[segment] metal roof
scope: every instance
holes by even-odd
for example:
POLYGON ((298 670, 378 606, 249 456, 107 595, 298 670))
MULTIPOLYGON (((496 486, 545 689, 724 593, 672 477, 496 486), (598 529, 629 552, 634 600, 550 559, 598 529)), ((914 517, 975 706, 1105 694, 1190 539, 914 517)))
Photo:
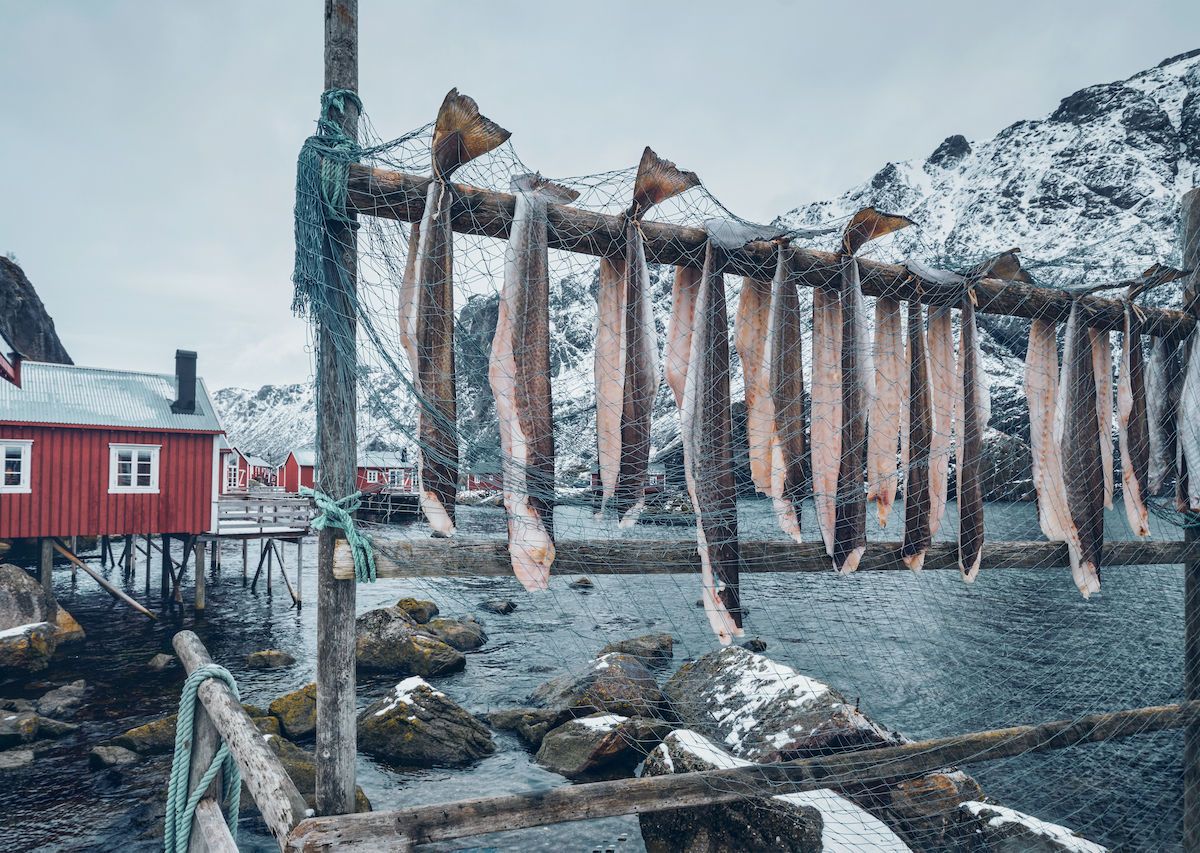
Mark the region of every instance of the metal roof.
MULTIPOLYGON (((415 467, 415 463, 404 459, 402 452, 386 451, 360 451, 357 458, 357 468, 404 468, 415 467)), ((316 452, 313 447, 305 447, 291 451, 299 465, 309 467, 315 467, 316 452)))
POLYGON ((176 380, 174 374, 156 374, 26 361, 21 364, 21 387, 0 381, 0 422, 43 423, 79 426, 102 426, 144 429, 162 429, 220 433, 223 429, 203 380, 197 379, 196 414, 175 414, 170 407, 176 396, 176 380))

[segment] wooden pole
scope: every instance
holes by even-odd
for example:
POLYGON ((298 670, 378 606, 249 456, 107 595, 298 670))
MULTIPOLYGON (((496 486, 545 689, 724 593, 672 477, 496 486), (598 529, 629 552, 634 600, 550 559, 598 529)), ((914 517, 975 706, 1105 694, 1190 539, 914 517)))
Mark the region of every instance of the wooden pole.
POLYGON ((54 602, 52 569, 53 571, 53 539, 41 539, 40 548, 40 580, 45 593, 50 600, 54 602))
MULTIPOLYGON (((189 795, 195 791, 216 752, 220 746, 220 736, 203 703, 197 703, 194 712, 188 784, 189 795)), ((208 853, 208 846, 198 813, 193 819, 189 842, 188 853, 208 853)), ((206 791, 205 797, 219 803, 222 796, 222 778, 219 772, 206 791)))
MULTIPOLYGON (((1187 700, 1200 699, 1200 558, 1194 556, 1184 562, 1185 584, 1185 602, 1184 695, 1187 700)), ((1185 853, 1200 853, 1200 722, 1187 726, 1184 735, 1184 801, 1183 846, 1185 853)), ((1186 269, 1196 269, 1195 264, 1200 262, 1200 189, 1193 189, 1184 195, 1181 206, 1181 234, 1183 263, 1186 269)), ((1184 287, 1183 306, 1190 312, 1196 313, 1198 308, 1196 297, 1200 275, 1193 273, 1184 287)), ((1184 531, 1185 541, 1194 543, 1200 540, 1200 516, 1186 515, 1189 524, 1184 531)), ((1200 424, 1181 416, 1178 429, 1200 430, 1200 424)), ((1200 476, 1200 472, 1188 471, 1189 477, 1200 476)), ((1196 346, 1194 339, 1189 345, 1196 346)))
POLYGON ((56 540, 42 540, 52 543, 52 547, 91 577, 107 592, 116 599, 126 604, 138 612, 153 620, 158 618, 134 599, 113 585, 97 572, 82 561, 62 543, 56 540))
POLYGON ((242 574, 244 581, 248 574, 248 539, 242 539, 242 557, 243 559, 242 574))
POLYGON ((195 583, 194 588, 194 609, 203 612, 206 608, 206 577, 205 554, 205 541, 197 539, 194 546, 195 583))
MULTIPOLYGON (((333 572, 335 530, 320 530, 318 551, 316 807, 319 814, 340 814, 354 811, 356 763, 355 582, 335 579, 333 572)), ((330 308, 322 317, 318 331, 317 404, 317 489, 336 500, 355 491, 356 427, 355 347, 356 323, 353 313, 357 268, 356 237, 352 227, 331 223, 325 275, 335 288, 325 299, 330 308), (341 257, 328 257, 337 250, 341 257)), ((325 89, 342 88, 358 91, 358 0, 325 0, 325 89)), ((348 103, 342 126, 347 135, 357 139, 358 115, 354 106, 348 103)))
POLYGON ((272 573, 274 566, 274 555, 273 540, 268 537, 265 541, 266 571, 266 586, 267 594, 271 595, 273 590, 272 573))
MULTIPOLYGON (((430 178, 352 164, 348 186, 350 202, 359 213, 404 221, 420 221, 430 178)), ((624 239, 624 218, 552 203, 548 207, 549 247, 598 256, 620 256, 624 239)), ((1061 289, 1038 287, 1011 281, 984 279, 974 285, 979 312, 1067 322, 1073 295, 1061 289)), ((459 184, 451 184, 455 197, 452 208, 452 228, 460 233, 508 239, 516 200, 512 195, 459 184)), ((962 292, 912 277, 903 266, 863 259, 859 261, 864 294, 876 296, 884 294, 928 304, 957 304, 962 292)), ((651 221, 641 222, 647 259, 654 263, 702 268, 707 235, 704 229, 651 221)), ((776 249, 773 243, 755 242, 730 253, 725 272, 770 281, 776 265, 776 249)), ((838 279, 839 262, 836 253, 794 248, 799 281, 814 288, 838 279)), ((1146 307, 1144 333, 1159 336, 1182 336, 1196 324, 1186 312, 1146 307)), ((1123 301, 1088 295, 1079 300, 1087 309, 1090 326, 1119 331, 1123 324, 1123 301)))
POLYGON ((858 789, 871 782, 919 776, 937 768, 986 761, 1181 727, 1200 720, 1200 701, 1186 704, 1133 709, 1029 725, 981 731, 884 748, 846 752, 774 764, 750 764, 734 768, 562 786, 553 790, 464 800, 395 810, 308 819, 294 829, 286 847, 290 850, 323 851, 331 849, 410 850, 413 845, 557 823, 705 805, 818 789, 858 789))
POLYGON ((303 594, 302 590, 303 566, 303 537, 296 539, 297 551, 296 563, 297 569, 296 592, 296 603, 298 608, 302 606, 303 594))
POLYGON ((172 566, 172 561, 170 555, 170 545, 171 539, 169 535, 165 534, 162 537, 162 551, 160 593, 162 601, 166 602, 170 593, 171 583, 173 577, 172 566))

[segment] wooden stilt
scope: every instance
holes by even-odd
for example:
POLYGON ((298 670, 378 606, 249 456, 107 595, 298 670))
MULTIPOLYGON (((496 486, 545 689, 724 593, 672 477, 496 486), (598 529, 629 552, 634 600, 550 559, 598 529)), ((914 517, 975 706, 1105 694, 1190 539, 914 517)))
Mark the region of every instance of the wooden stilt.
POLYGON ((189 556, 191 555, 193 542, 195 537, 191 536, 183 537, 183 544, 181 561, 179 565, 178 574, 174 576, 173 581, 171 595, 175 603, 183 605, 183 601, 181 587, 188 563, 189 556))
MULTIPOLYGON (((317 679, 316 812, 325 815, 354 811, 356 764, 355 582, 337 580, 333 575, 335 532, 328 527, 320 532, 318 551, 317 679)), ((321 460, 317 488, 336 500, 355 491, 356 427, 356 353, 352 344, 357 333, 354 313, 357 266, 356 238, 352 223, 331 223, 325 262, 325 279, 333 285, 327 295, 328 309, 322 312, 318 329, 317 400, 317 458, 321 460)), ((325 0, 325 89, 358 89, 358 0, 325 0)), ((358 138, 358 112, 347 102, 341 125, 348 136, 358 138)))
POLYGON ((218 557, 219 551, 218 544, 218 540, 214 539, 212 543, 210 562, 210 568, 212 571, 216 571, 218 567, 218 557))
POLYGON ((297 607, 301 607, 303 598, 302 588, 303 566, 303 537, 296 539, 297 550, 296 565, 296 572, 297 576, 296 583, 296 599, 297 607))
POLYGON ((196 611, 204 611, 206 607, 205 545, 203 539, 196 539, 194 547, 195 556, 194 561, 195 571, 194 606, 196 611))
POLYGON ((106 536, 102 536, 100 542, 100 563, 101 567, 105 566, 107 562, 109 545, 109 538, 106 536))
POLYGON ((273 540, 268 538, 265 543, 266 549, 266 588, 269 596, 272 592, 272 572, 274 561, 274 553, 273 540))
POLYGON ((165 602, 169 596, 173 577, 172 562, 170 555, 170 548, 171 538, 169 534, 164 534, 161 539, 162 543, 161 548, 162 554, 160 588, 161 599, 165 602))
POLYGON ((242 539, 242 574, 244 580, 247 577, 248 573, 248 540, 242 539))
POLYGON ((135 600, 114 586, 93 569, 84 563, 69 549, 63 543, 56 540, 43 540, 52 543, 52 547, 91 577, 107 592, 114 598, 126 604, 135 610, 153 620, 157 618, 152 613, 135 600))
POLYGON ((53 601, 53 580, 52 576, 53 562, 53 541, 50 539, 42 539, 40 545, 40 580, 46 595, 53 601))

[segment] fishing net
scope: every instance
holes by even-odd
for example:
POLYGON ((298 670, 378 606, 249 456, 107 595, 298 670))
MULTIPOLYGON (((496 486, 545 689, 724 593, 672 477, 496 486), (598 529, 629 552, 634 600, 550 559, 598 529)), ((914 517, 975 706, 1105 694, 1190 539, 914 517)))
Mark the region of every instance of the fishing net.
MULTIPOLYGON (((1092 336, 1092 395, 1069 368, 1066 301, 1036 296, 1032 286, 1065 290, 1112 279, 1135 287, 1134 331, 1158 306, 1180 307, 1181 284, 1140 277, 1153 262, 1182 266, 1179 256, 1131 256, 1127 268, 1098 270, 1088 266, 1092 245, 1041 258, 1004 254, 1010 235, 952 257, 916 222, 847 252, 855 212, 815 205, 794 220, 758 225, 738 218, 699 184, 643 210, 653 381, 641 487, 628 502, 606 492, 596 424, 628 417, 626 372, 603 359, 601 253, 621 249, 638 179, 637 167, 551 180, 574 195, 572 217, 552 214, 546 268, 545 341, 553 430, 551 489, 525 448, 547 437, 521 434, 506 447, 501 432, 535 421, 519 382, 497 369, 496 331, 506 280, 507 223, 496 219, 495 197, 535 170, 508 140, 456 168, 447 183, 453 234, 450 321, 453 367, 450 399, 435 399, 414 358, 403 306, 427 249, 411 229, 424 207, 435 123, 385 142, 361 116, 357 146, 339 135, 339 112, 349 101, 327 93, 324 123, 301 157, 297 204, 297 309, 313 319, 313 359, 332 358, 357 390, 356 423, 359 453, 402 454, 386 475, 365 483, 357 527, 372 542, 375 558, 410 568, 396 594, 428 596, 448 611, 472 612, 483 598, 512 598, 515 615, 487 617, 493 640, 467 667, 495 667, 456 701, 479 713, 541 703, 547 728, 596 712, 578 725, 610 738, 570 771, 544 742, 540 759, 577 779, 629 772, 647 756, 644 774, 774 762, 1181 701, 1184 576, 1178 564, 1099 568, 1102 593, 1083 598, 1063 548, 1049 548, 1035 495, 1061 487, 1058 525, 1103 523, 1103 541, 1178 541, 1188 520, 1186 481, 1177 502, 1176 448, 1195 440, 1196 419, 1176 418, 1186 355, 1178 333, 1166 345, 1142 335, 1145 380, 1135 392, 1151 433, 1180 429, 1146 471, 1146 430, 1132 436, 1147 514, 1124 510, 1128 488, 1117 388, 1124 363, 1120 329, 1092 336), (503 561, 513 513, 549 517, 557 555, 546 589, 527 594, 515 577, 481 576, 471 568, 503 561), (411 564, 432 552, 430 520, 390 518, 396 506, 414 511, 432 468, 449 471, 455 485, 453 540, 428 566, 411 564), (856 513, 868 546, 858 571, 826 555, 824 511, 836 521, 856 513), (771 239, 755 279, 723 267, 741 246, 709 248, 704 231, 771 239), (861 430, 845 428, 846 336, 857 337, 861 430), (1031 460, 1031 393, 1041 395, 1042 455, 1042 484, 1031 460), (962 580, 981 555, 954 547, 963 530, 981 524, 985 544, 978 578, 962 580), (800 250, 781 290, 770 285, 779 246, 800 250), (1097 488, 1112 501, 1082 520, 1073 499, 1097 488), (1041 358, 1025 359, 1038 306, 1045 306, 1041 358), (903 539, 924 555, 923 571, 906 569, 894 551, 903 539), (864 300, 848 317, 847 263, 856 268, 864 300), (933 510, 911 522, 905 496, 921 487, 933 510), (1061 452, 1086 426, 1097 436, 1086 454, 1061 452), (960 481, 984 503, 960 512, 960 481), (707 552, 716 576, 702 581, 697 549, 707 552), (616 380, 620 393, 598 395, 599 373, 616 380), (979 443, 959 459, 970 417, 979 443), (353 234, 356 265, 344 266, 346 234, 353 234), (669 635, 668 641, 620 644, 642 634, 669 635), (913 371, 913 347, 925 347, 924 372, 913 371), (911 412, 924 411, 925 434, 912 431, 911 412), (603 648, 626 650, 631 657, 597 657, 603 648), (785 309, 804 321, 774 326, 785 309), (691 317, 677 306, 690 286, 691 317), (879 507, 895 497, 884 528, 879 507), (976 389, 964 401, 964 369, 976 389), (1115 456, 1107 486, 1105 446, 1115 456), (672 265, 687 256, 690 279, 672 265), (636 523, 620 524, 639 500, 636 523), (922 547, 913 529, 933 530, 922 547)), ((643 818, 646 843, 665 850, 699 829, 799 850, 805 827, 832 849, 965 849, 985 838, 1059 832, 1003 810, 1010 807, 1120 849, 1168 849, 1179 843, 1182 734, 1168 731, 1056 751, 1027 751, 992 762, 935 767, 854 784, 643 818)), ((409 804, 542 788, 562 781, 529 761, 504 792, 468 775, 425 781, 405 793, 409 804)), ((730 794, 751 794, 745 782, 730 782, 730 794)), ((1094 531, 1054 537, 1079 543, 1094 531)))

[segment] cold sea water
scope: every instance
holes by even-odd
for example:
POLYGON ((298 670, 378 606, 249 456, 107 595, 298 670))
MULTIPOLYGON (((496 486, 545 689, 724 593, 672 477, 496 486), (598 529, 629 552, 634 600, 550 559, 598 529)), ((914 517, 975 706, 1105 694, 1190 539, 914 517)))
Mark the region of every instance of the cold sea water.
MULTIPOLYGON (((1075 590, 1068 570, 987 571, 971 586, 949 571, 864 573, 844 578, 828 573, 744 575, 747 636, 765 639, 769 656, 838 689, 881 724, 916 739, 1176 701, 1182 698, 1183 580, 1180 566, 1113 568, 1103 574, 1103 594, 1085 602, 1075 590)), ((198 632, 213 657, 236 675, 244 701, 262 704, 315 678, 315 546, 304 550, 304 607, 296 610, 278 577, 270 595, 261 581, 253 593, 242 579, 240 544, 222 544, 223 568, 208 572, 208 611, 202 617, 188 607, 160 609, 157 553, 147 597, 144 556, 128 581, 111 568, 108 576, 163 615, 153 623, 116 604, 88 577, 57 567, 55 595, 87 630, 87 643, 64 649, 46 672, 0 683, 0 697, 36 697, 55 685, 83 677, 90 685, 86 703, 72 719, 81 730, 40 750, 32 766, 0 775, 0 850, 160 850, 161 803, 165 796, 167 756, 123 772, 88 769, 89 747, 174 710, 182 680, 181 672, 149 673, 144 664, 183 627, 198 632), (271 647, 298 658, 291 668, 253 672, 244 666, 247 653, 271 647)), ((490 638, 459 673, 433 682, 472 713, 522 704, 534 686, 555 675, 577 672, 608 642, 660 630, 675 636, 675 665, 716 648, 698 599, 699 578, 679 575, 607 576, 597 567, 590 592, 570 589, 569 578, 556 578, 547 594, 527 595, 512 578, 393 580, 358 586, 359 613, 409 595, 433 599, 447 616, 474 614, 483 620, 490 638), (511 598, 519 607, 508 616, 480 612, 479 602, 497 596, 511 598)), ((1165 732, 967 767, 995 801, 1069 827, 1114 849, 1156 851, 1180 848, 1182 734, 1165 732)), ((359 780, 376 810, 548 788, 566 781, 539 767, 514 736, 496 732, 497 753, 467 769, 399 770, 360 755, 359 780)), ((642 851, 636 817, 557 825, 465 840, 436 849, 642 851)), ((556 525, 560 537, 607 536, 683 538, 691 528, 642 525, 620 534, 581 507, 560 507, 556 525)), ((993 541, 1040 539, 1033 504, 989 504, 986 535, 993 541)), ((465 536, 504 535, 504 516, 499 509, 459 507, 460 527, 465 536)), ((747 499, 739 507, 742 535, 763 538, 778 536, 768 502, 747 499)), ((239 836, 242 850, 277 850, 255 817, 243 817, 239 836)), ((393 685, 395 680, 360 677, 359 702, 363 708, 393 685)), ((1123 538, 1128 530, 1119 507, 1108 515, 1109 537, 1123 538)), ((1155 537, 1176 539, 1180 533, 1153 519, 1155 537)), ((426 525, 415 523, 396 529, 425 538, 426 525)), ((282 548, 291 573, 295 548, 282 548)), ((817 530, 810 505, 804 529, 817 530)), ((955 525, 953 503, 944 528, 955 525)))

